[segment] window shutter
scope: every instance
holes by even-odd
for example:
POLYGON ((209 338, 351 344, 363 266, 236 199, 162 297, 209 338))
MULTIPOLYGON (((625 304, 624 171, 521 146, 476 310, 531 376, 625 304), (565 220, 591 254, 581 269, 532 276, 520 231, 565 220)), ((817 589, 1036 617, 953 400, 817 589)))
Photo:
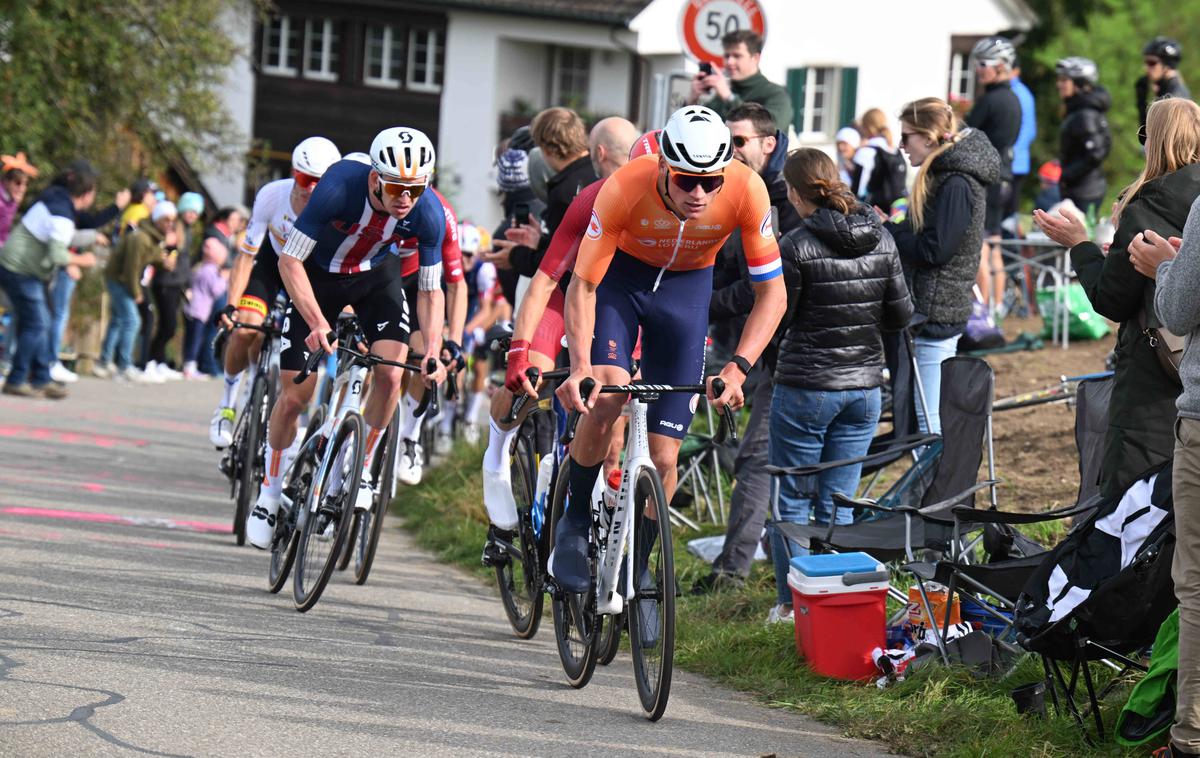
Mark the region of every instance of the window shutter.
POLYGON ((805 89, 807 78, 807 68, 797 68, 787 70, 787 89, 791 99, 793 108, 793 125, 796 133, 801 134, 804 130, 805 89))
POLYGON ((837 128, 851 124, 856 119, 856 104, 858 71, 857 67, 851 67, 841 69, 840 118, 837 128))

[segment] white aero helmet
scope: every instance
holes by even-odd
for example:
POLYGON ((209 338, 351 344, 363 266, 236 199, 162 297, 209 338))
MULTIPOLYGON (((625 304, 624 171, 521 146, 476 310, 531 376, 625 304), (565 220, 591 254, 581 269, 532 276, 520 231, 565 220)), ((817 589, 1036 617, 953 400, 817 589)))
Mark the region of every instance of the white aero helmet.
POLYGON ((352 152, 343 156, 343 160, 351 160, 368 166, 372 165, 370 156, 363 152, 352 152))
POLYGON ((690 173, 715 173, 723 170, 733 159, 732 139, 728 128, 720 116, 707 107, 693 105, 682 108, 673 113, 659 136, 660 153, 671 168, 690 173))
POLYGON ((341 153, 333 142, 325 137, 313 136, 303 140, 294 148, 292 156, 292 169, 316 177, 321 177, 331 165, 342 159, 341 153))
POLYGON ((460 223, 458 232, 459 244, 461 251, 465 253, 476 254, 480 252, 482 248, 482 239, 478 227, 469 223, 460 223))
POLYGON ((381 132, 373 139, 369 153, 372 167, 384 178, 396 181, 426 179, 432 175, 435 165, 435 151, 429 138, 421 131, 406 127, 392 127, 381 132))

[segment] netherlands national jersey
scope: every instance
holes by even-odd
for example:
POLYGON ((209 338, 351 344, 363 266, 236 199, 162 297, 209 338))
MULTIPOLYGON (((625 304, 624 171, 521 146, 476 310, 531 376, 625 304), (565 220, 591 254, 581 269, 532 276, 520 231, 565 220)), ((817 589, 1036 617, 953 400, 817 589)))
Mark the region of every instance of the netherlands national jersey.
MULTIPOLYGON (((446 221, 444 241, 441 250, 443 271, 446 283, 451 284, 463 281, 464 275, 462 264, 462 255, 458 237, 458 219, 451 205, 440 192, 431 188, 428 192, 433 192, 442 204, 446 221)), ((418 272, 418 238, 412 237, 398 243, 397 251, 402 260, 401 276, 406 278, 418 272)))
POLYGON ((275 255, 283 248, 298 217, 291 205, 291 194, 295 180, 288 178, 270 182, 262 187, 255 198, 250 220, 245 234, 239 246, 240 252, 251 256, 258 255, 266 238, 270 242, 265 251, 275 255))
POLYGON ((374 210, 368 199, 368 178, 371 168, 355 161, 342 160, 329 168, 319 182, 283 250, 284 254, 304 260, 322 269, 335 273, 352 274, 378 267, 401 240, 416 238, 422 289, 439 289, 441 280, 441 252, 445 231, 445 215, 440 202, 434 192, 423 192, 405 219, 397 220, 387 213, 374 210))

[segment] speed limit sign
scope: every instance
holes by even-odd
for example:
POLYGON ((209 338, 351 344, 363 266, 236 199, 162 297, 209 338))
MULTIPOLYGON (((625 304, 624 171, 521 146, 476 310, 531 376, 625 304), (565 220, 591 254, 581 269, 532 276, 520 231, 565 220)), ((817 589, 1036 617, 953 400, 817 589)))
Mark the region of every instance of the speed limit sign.
POLYGON ((724 51, 720 40, 727 34, 743 30, 751 30, 765 38, 765 18, 761 4, 756 0, 686 0, 680 14, 680 37, 684 52, 698 62, 708 62, 718 69, 724 65, 724 51))

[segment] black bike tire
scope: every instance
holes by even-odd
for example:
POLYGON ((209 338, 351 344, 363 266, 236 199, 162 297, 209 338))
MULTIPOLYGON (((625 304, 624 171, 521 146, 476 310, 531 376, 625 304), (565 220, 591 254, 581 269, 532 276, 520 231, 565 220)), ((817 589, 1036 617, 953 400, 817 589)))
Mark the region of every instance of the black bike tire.
POLYGON ((260 455, 263 451, 263 434, 266 429, 266 419, 263 414, 267 390, 267 379, 258 374, 253 381, 250 397, 244 412, 248 414, 257 414, 258 418, 248 415, 245 434, 238 454, 242 457, 239 474, 240 482, 235 500, 234 529, 235 542, 239 547, 246 543, 246 521, 252 502, 256 500, 261 482, 261 471, 259 467, 260 455))
MULTIPOLYGON (((268 589, 273 594, 277 594, 286 583, 295 560, 299 536, 294 527, 295 503, 291 513, 286 514, 280 513, 276 518, 283 518, 284 534, 277 535, 272 547, 268 570, 268 589), (292 519, 290 525, 286 519, 292 519)), ((311 476, 315 474, 317 459, 315 452, 306 450, 309 441, 313 435, 318 433, 323 423, 325 412, 324 407, 320 407, 311 415, 301 446, 301 455, 293 464, 287 475, 290 480, 298 474, 301 466, 308 466, 313 470, 309 472, 311 485, 311 476)), ((307 487, 302 498, 296 498, 298 502, 307 501, 307 487)))
MULTIPOLYGON (((662 660, 653 682, 649 681, 640 633, 640 607, 637 595, 627 604, 627 624, 630 637, 635 679, 644 715, 651 721, 658 721, 666 710, 673 670, 675 619, 675 586, 669 512, 661 479, 654 467, 641 467, 633 477, 634 495, 630 517, 638 524, 650 523, 647 519, 637 517, 644 509, 644 496, 654 496, 657 519, 653 522, 658 532, 658 543, 661 559, 657 590, 658 599, 663 611, 658 643, 662 651, 662 660)), ((633 564, 635 589, 641 572, 636 544, 639 537, 636 533, 633 564)))
POLYGON ((377 492, 370 512, 357 513, 355 521, 355 581, 359 585, 365 584, 369 576, 382 532, 382 525, 391 501, 392 480, 394 479, 400 426, 399 413, 397 408, 385 432, 383 443, 378 449, 373 467, 373 474, 377 492))
POLYGON ((543 577, 530 511, 536 485, 536 468, 533 441, 522 432, 516 435, 511 466, 513 474, 521 477, 524 484, 517 509, 518 521, 515 538, 520 557, 513 556, 507 564, 495 566, 495 571, 503 608, 515 635, 521 639, 529 639, 535 636, 540 626, 544 603, 543 577), (524 596, 529 611, 523 615, 515 598, 516 584, 512 572, 512 564, 519 559, 522 565, 524 596))
MULTIPOLYGON (((328 443, 326 457, 335 461, 340 455, 341 448, 351 436, 351 443, 355 446, 348 476, 343 482, 341 490, 341 513, 329 553, 317 574, 311 587, 306 592, 303 586, 308 570, 306 564, 309 540, 313 537, 317 522, 311 514, 306 518, 298 548, 295 568, 293 574, 293 596, 296 609, 301 612, 309 611, 320 598, 346 545, 350 530, 354 507, 354 499, 361 478, 364 447, 364 427, 360 414, 350 412, 343 420, 328 443)), ((303 507, 308 507, 311 491, 303 507)), ((327 478, 333 469, 328 469, 324 473, 327 478)), ((325 481, 318 491, 325 492, 325 481)))
POLYGON ((617 615, 608 615, 603 618, 599 647, 598 665, 608 666, 615 658, 619 651, 622 634, 627 615, 623 612, 617 615))
MULTIPOLYGON (((590 605, 594 612, 593 592, 589 592, 584 595, 575 596, 575 601, 584 603, 582 624, 590 629, 579 629, 583 656, 578 656, 569 648, 573 643, 568 637, 572 626, 577 627, 567 594, 561 590, 552 597, 552 615, 557 651, 568 682, 573 688, 579 689, 587 685, 592 677, 598 659, 599 617, 587 610, 590 605)), ((548 526, 552 534, 557 521, 562 513, 568 486, 568 478, 563 471, 556 482, 548 526)))

